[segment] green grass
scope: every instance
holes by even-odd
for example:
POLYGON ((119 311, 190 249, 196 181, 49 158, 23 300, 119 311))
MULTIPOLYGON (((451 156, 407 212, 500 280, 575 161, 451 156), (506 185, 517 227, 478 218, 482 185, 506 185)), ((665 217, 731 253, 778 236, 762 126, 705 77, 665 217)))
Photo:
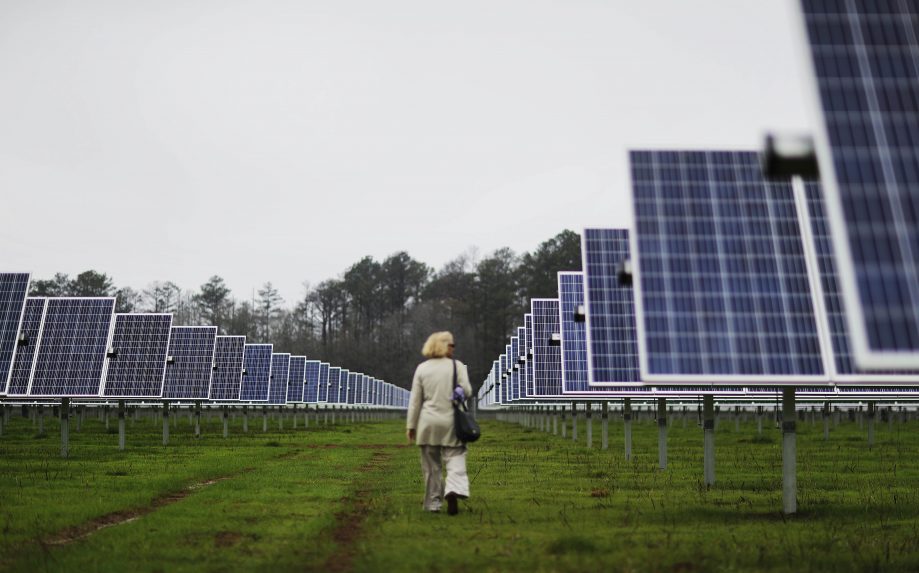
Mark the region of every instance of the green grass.
MULTIPOLYGON (((417 449, 405 446, 401 421, 319 427, 279 430, 274 422, 263 435, 260 416, 252 417, 249 435, 241 435, 241 419, 234 420, 229 440, 221 439, 218 419, 205 425, 202 439, 195 439, 184 416, 168 447, 160 445, 161 426, 147 419, 128 426, 128 450, 119 453, 116 439, 95 419, 72 437, 71 459, 60 460, 57 422, 48 418, 46 437, 37 437, 30 421, 16 417, 0 438, 0 568, 15 571, 224 571, 228 570, 485 571, 732 571, 736 570, 813 571, 919 571, 919 423, 877 427, 875 448, 868 449, 864 431, 848 421, 832 431, 830 442, 822 442, 822 426, 799 422, 798 457, 799 515, 781 515, 781 439, 770 425, 759 438, 754 422, 743 423, 739 432, 725 420, 717 430, 717 485, 707 489, 702 483, 702 435, 697 426, 676 420, 669 432, 669 470, 657 470, 657 426, 648 421, 633 424, 633 461, 622 459, 622 422, 611 421, 610 451, 588 450, 582 444, 511 424, 483 421, 483 439, 471 447, 468 461, 473 493, 456 518, 421 511, 422 486, 417 449), (108 527, 66 544, 49 544, 101 515, 140 508, 148 511, 133 521, 108 527), (169 496, 184 491, 189 495, 171 503, 169 496)), ((595 444, 599 444, 600 422, 594 418, 595 444)))

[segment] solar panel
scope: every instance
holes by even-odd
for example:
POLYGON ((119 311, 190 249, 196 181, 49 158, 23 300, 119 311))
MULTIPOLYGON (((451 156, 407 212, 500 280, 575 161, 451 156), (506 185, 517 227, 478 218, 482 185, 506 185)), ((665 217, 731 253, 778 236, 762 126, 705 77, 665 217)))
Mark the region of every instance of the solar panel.
POLYGON ((815 306, 793 190, 790 181, 764 181, 757 153, 738 151, 632 151, 631 163, 636 229, 633 242, 637 321, 642 379, 646 381, 696 382, 801 383, 829 380, 815 314, 815 306))
POLYGON ((347 384, 348 384, 348 389, 346 395, 348 404, 362 403, 362 397, 360 393, 364 390, 363 389, 357 373, 349 373, 347 384))
POLYGON ((526 358, 523 370, 523 377, 522 390, 525 395, 529 398, 533 396, 533 362, 531 353, 533 344, 532 329, 533 322, 531 313, 524 314, 524 348, 522 353, 526 358))
POLYGON ((16 348, 17 340, 29 286, 30 275, 26 273, 0 273, 0 394, 5 393, 16 348))
POLYGON ((520 399, 520 370, 518 362, 520 353, 520 346, 518 336, 512 336, 509 353, 509 365, 511 384, 511 399, 515 401, 520 399))
POLYGON ((206 400, 210 394, 211 379, 214 373, 215 353, 215 346, 217 338, 217 326, 174 326, 171 330, 165 376, 162 395, 163 399, 206 400))
POLYGON ((640 371, 633 288, 619 284, 618 268, 621 263, 629 258, 629 231, 625 229, 601 229, 589 228, 582 232, 583 303, 586 313, 586 336, 588 368, 588 384, 602 386, 630 384, 640 382, 640 371))
POLYGON ((306 361, 306 356, 292 356, 290 360, 288 388, 287 395, 287 403, 304 403, 304 398, 305 365, 306 361))
POLYGON ((217 336, 215 342, 214 362, 209 395, 209 400, 220 401, 236 401, 240 399, 243 374, 246 336, 217 336))
POLYGON ((803 26, 813 78, 812 89, 818 109, 817 151, 825 187, 836 256, 855 359, 862 368, 919 368, 919 152, 919 11, 914 0, 801 0, 803 26))
POLYGON ((32 374, 28 395, 38 397, 79 397, 98 396, 102 379, 113 319, 115 298, 106 297, 102 298, 49 298, 32 374))
POLYGON ((268 403, 275 405, 281 405, 286 404, 289 378, 290 361, 291 355, 288 353, 273 353, 271 360, 271 375, 269 388, 268 403))
POLYGON ((101 395, 110 398, 129 398, 158 397, 162 396, 165 371, 173 314, 124 314, 120 313, 115 315, 108 358, 101 395))
POLYGON ((320 367, 319 384, 317 392, 318 398, 318 402, 328 402, 330 364, 322 362, 320 367))
POLYGON ((371 387, 369 379, 365 374, 357 374, 355 382, 357 395, 356 402, 359 404, 367 404, 371 402, 372 387, 371 387))
POLYGON ((498 388, 497 399, 502 404, 508 403, 507 394, 507 376, 506 372, 507 368, 507 358, 506 354, 499 355, 499 366, 497 374, 496 373, 498 388))
POLYGON ((342 369, 338 367, 330 367, 329 370, 327 388, 328 388, 327 397, 328 403, 339 403, 339 391, 340 381, 342 373, 342 369))
POLYGON ((536 397, 562 396, 561 347, 551 343, 552 337, 560 332, 559 317, 559 299, 531 299, 531 311, 533 324, 534 393, 536 397))
POLYGON ((9 383, 6 389, 8 396, 23 396, 27 394, 29 382, 38 345, 47 302, 47 298, 39 297, 29 297, 26 302, 19 331, 19 337, 12 367, 9 383))
POLYGON ((271 375, 273 344, 246 344, 244 351, 244 370, 239 399, 243 401, 259 401, 264 402, 268 400, 271 375))
POLYGON ((348 383, 351 372, 345 369, 341 369, 338 388, 338 396, 336 402, 342 404, 346 404, 348 396, 348 383))
POLYGON ((816 182, 804 182, 803 186, 810 223, 809 229, 820 274, 819 290, 823 297, 823 305, 827 322, 826 329, 829 334, 834 363, 833 380, 839 382, 877 383, 894 381, 914 383, 919 382, 919 371, 886 371, 868 370, 857 368, 849 345, 850 337, 842 297, 840 279, 833 250, 832 241, 821 185, 816 182))
POLYGON ((584 323, 575 321, 575 316, 579 306, 583 306, 583 275, 579 272, 558 272, 559 318, 561 340, 562 388, 564 392, 581 392, 589 390, 587 366, 586 329, 584 323))
POLYGON ((318 389, 322 364, 320 361, 308 360, 305 362, 304 375, 304 386, 303 384, 304 400, 307 403, 317 403, 319 398, 318 389))

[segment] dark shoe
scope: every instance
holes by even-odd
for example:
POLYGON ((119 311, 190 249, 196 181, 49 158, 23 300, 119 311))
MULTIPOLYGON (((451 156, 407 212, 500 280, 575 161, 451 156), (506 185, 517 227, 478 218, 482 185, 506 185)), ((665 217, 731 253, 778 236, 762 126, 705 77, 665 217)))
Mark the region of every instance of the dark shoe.
POLYGON ((458 500, 455 494, 450 493, 445 496, 448 504, 448 515, 458 515, 458 500))

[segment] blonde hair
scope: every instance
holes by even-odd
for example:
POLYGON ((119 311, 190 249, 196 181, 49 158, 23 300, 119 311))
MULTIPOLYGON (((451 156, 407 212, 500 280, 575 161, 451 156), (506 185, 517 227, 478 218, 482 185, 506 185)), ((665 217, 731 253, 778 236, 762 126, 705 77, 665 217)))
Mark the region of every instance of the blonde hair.
POLYGON ((426 341, 421 352, 426 358, 439 358, 447 356, 449 350, 449 346, 454 343, 453 335, 447 331, 442 331, 431 334, 426 341))

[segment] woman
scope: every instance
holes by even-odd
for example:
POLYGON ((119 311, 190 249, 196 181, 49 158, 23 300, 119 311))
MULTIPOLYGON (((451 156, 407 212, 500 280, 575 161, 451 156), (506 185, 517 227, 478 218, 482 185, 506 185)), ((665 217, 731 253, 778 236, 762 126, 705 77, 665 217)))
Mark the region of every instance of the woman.
POLYGON ((424 509, 434 512, 440 511, 443 498, 447 499, 449 515, 458 514, 458 498, 467 499, 469 494, 469 483, 466 468, 466 446, 457 439, 454 428, 454 416, 452 403, 455 397, 462 401, 472 393, 466 366, 453 358, 454 342, 452 334, 448 332, 436 332, 429 337, 423 346, 422 354, 429 359, 417 366, 413 380, 407 416, 407 437, 410 443, 414 442, 421 447, 421 464, 426 486, 424 509), (447 476, 445 489, 442 474, 442 462, 446 467, 447 476), (459 388, 454 391, 454 370, 459 388))

